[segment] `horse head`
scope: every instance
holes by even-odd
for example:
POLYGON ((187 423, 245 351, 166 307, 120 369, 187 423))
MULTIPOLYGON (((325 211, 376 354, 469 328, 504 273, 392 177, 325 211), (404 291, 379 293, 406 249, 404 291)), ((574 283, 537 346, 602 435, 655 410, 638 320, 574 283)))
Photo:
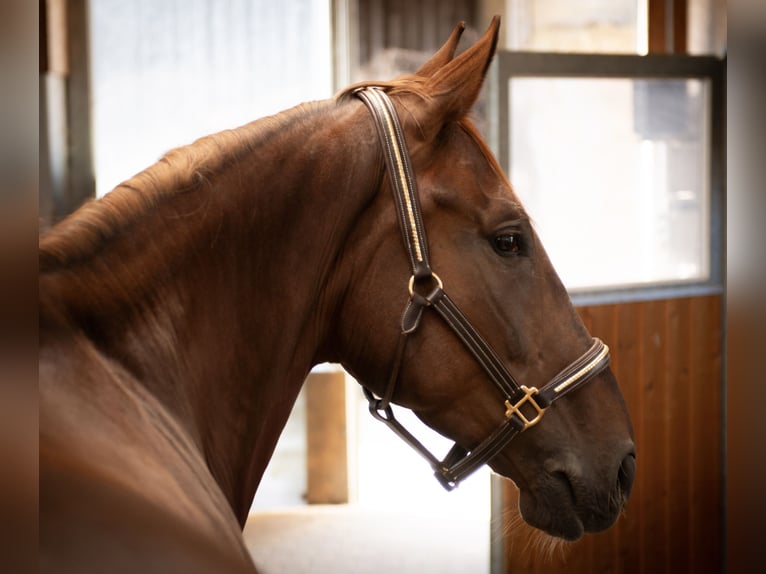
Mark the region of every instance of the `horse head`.
MULTIPOLYGON (((631 424, 615 378, 604 362, 605 350, 597 357, 587 356, 593 344, 552 265, 528 215, 468 115, 478 96, 496 46, 499 22, 496 18, 479 41, 457 57, 454 53, 463 27, 459 25, 443 48, 415 74, 380 84, 372 98, 393 104, 393 116, 384 121, 400 121, 416 188, 416 205, 403 201, 399 212, 390 190, 395 178, 379 156, 374 162, 380 171, 378 191, 357 222, 344 253, 343 303, 336 322, 340 362, 386 407, 389 401, 413 410, 424 423, 456 442, 457 452, 468 453, 485 448, 488 466, 520 487, 520 512, 528 523, 555 536, 571 539, 610 527, 623 508, 634 478, 635 458, 631 424), (524 399, 516 404, 524 422, 510 440, 485 444, 513 418, 514 406, 487 374, 493 367, 509 374, 526 389, 542 389, 560 373, 577 375, 585 363, 599 372, 555 402, 524 399), (428 270, 424 274, 413 249, 428 250, 428 270), (484 365, 483 354, 493 354, 495 367, 484 365), (477 348, 465 340, 477 337, 487 342, 477 348), (441 302, 446 292, 455 310, 441 302), (470 323, 471 328, 461 333, 461 323, 470 323), (422 220, 410 219, 413 208, 422 220)), ((368 86, 356 86, 344 93, 348 98, 368 86)), ((369 110, 360 105, 358 111, 372 123, 369 110)))

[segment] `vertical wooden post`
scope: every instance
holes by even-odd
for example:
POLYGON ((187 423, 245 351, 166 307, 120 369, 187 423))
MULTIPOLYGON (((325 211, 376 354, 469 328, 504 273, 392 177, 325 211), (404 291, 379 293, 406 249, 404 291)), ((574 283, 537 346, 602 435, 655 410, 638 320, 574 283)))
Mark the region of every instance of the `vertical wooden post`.
POLYGON ((73 210, 95 194, 95 179, 92 159, 89 68, 89 37, 87 7, 88 2, 84 0, 66 0, 67 94, 68 150, 68 181, 64 199, 55 205, 57 215, 64 215, 73 210))
POLYGON ((345 394, 345 374, 340 372, 319 372, 310 374, 306 382, 307 436, 307 490, 306 499, 309 504, 334 504, 347 503, 349 499, 347 432, 345 394))
POLYGON ((40 117, 41 176, 40 189, 40 216, 47 224, 72 212, 95 193, 95 181, 92 158, 89 65, 89 36, 86 0, 41 0, 40 74, 41 78, 40 117))
POLYGON ((40 142, 40 169, 39 214, 42 224, 46 226, 52 223, 55 215, 64 215, 67 211, 68 166, 67 87, 68 66, 67 25, 67 0, 40 0, 40 142))
POLYGON ((650 53, 685 53, 687 49, 687 20, 688 0, 648 0, 648 44, 650 53))

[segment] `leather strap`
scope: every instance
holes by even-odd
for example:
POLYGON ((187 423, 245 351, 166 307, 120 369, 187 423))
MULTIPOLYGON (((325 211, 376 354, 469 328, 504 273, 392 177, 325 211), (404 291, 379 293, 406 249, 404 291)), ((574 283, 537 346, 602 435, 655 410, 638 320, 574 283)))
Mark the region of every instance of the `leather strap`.
POLYGON ((354 91, 368 108, 373 116, 383 151, 395 202, 400 229, 412 271, 409 287, 410 298, 401 318, 401 332, 391 372, 383 396, 379 398, 363 386, 372 415, 386 424, 430 463, 439 482, 448 490, 455 488, 461 480, 497 455, 514 437, 539 421, 546 410, 554 401, 582 385, 609 364, 609 348, 596 338, 586 353, 559 373, 539 391, 517 383, 499 357, 444 290, 442 280, 432 271, 417 188, 406 143, 395 108, 386 93, 381 88, 365 87, 354 91), (455 444, 443 460, 439 460, 395 419, 392 404, 403 364, 409 337, 418 329, 425 309, 433 309, 447 324, 502 393, 506 410, 506 419, 493 433, 470 451, 455 444), (423 294, 425 285, 429 291, 423 294))
POLYGON ((373 115, 382 146, 391 184, 404 243, 407 249, 413 274, 416 280, 430 278, 432 274, 429 261, 428 245, 422 218, 416 183, 412 170, 410 159, 403 133, 398 117, 391 101, 383 91, 377 88, 363 88, 355 92, 365 103, 373 115))
POLYGON ((440 289, 429 298, 429 303, 433 308, 451 328, 482 367, 489 377, 507 398, 516 398, 520 392, 520 387, 513 377, 507 370, 500 359, 488 343, 478 333, 452 300, 443 290, 440 289))
POLYGON ((576 389, 607 367, 610 362, 609 348, 599 338, 594 338, 591 348, 582 356, 559 373, 537 393, 539 406, 545 408, 562 396, 576 389))

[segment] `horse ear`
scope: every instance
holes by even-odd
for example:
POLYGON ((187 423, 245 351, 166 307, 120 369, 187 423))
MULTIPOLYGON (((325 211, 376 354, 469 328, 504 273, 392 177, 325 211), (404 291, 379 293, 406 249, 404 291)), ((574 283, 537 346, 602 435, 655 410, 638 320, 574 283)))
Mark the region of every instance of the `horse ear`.
POLYGON ((500 16, 495 16, 492 20, 488 29, 476 43, 461 54, 434 72, 426 84, 426 90, 437 109, 432 111, 440 116, 442 123, 458 119, 467 114, 477 99, 481 89, 487 70, 496 50, 500 20, 500 16))
POLYGON ((423 77, 429 77, 453 59, 457 47, 460 39, 465 28, 465 22, 461 22, 456 25, 448 39, 442 47, 424 64, 420 68, 415 74, 423 77))

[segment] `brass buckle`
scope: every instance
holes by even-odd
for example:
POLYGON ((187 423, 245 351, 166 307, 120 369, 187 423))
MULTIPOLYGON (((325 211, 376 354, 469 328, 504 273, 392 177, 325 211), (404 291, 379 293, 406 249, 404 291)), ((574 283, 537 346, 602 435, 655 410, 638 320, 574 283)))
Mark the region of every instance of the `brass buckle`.
POLYGON ((515 414, 521 419, 524 424, 522 431, 536 424, 541 420, 546 408, 540 407, 534 398, 538 391, 535 387, 529 388, 521 384, 521 389, 525 394, 515 405, 511 403, 509 399, 505 401, 506 410, 505 415, 508 420, 515 414), (526 403, 530 404, 536 410, 536 415, 529 420, 521 410, 521 407, 526 403))

